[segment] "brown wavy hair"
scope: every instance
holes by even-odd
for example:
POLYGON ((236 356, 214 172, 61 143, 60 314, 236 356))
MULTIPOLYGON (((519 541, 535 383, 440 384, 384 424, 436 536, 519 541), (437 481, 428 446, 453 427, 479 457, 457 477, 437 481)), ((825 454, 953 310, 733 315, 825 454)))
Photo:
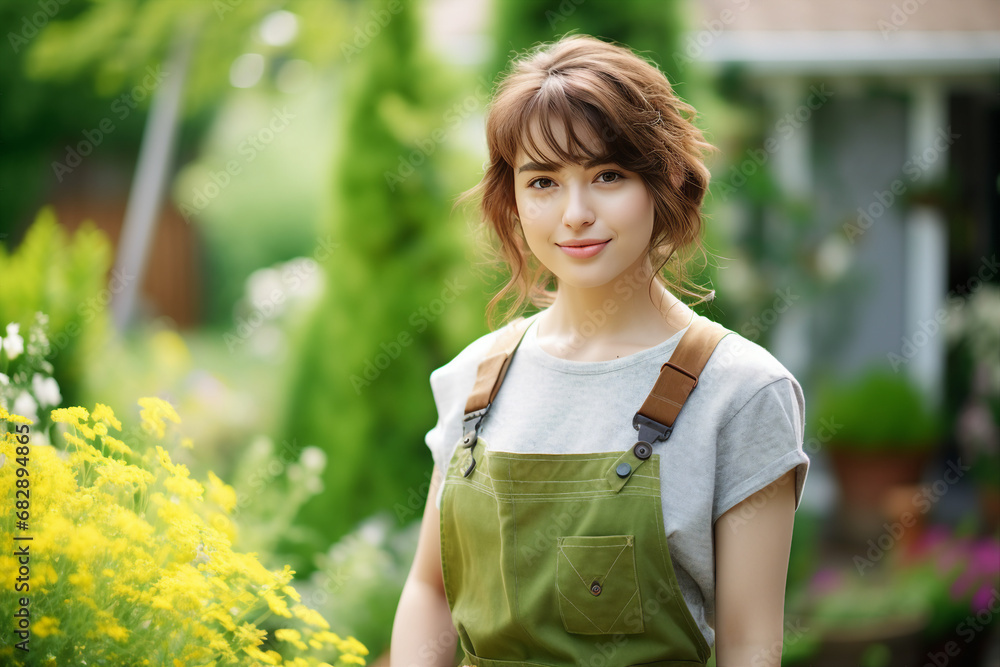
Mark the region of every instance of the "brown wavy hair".
POLYGON ((509 280, 487 305, 487 321, 493 330, 496 307, 505 299, 511 301, 503 321, 522 311, 526 301, 541 309, 552 304, 556 295, 546 287, 556 278, 530 254, 520 228, 514 194, 514 161, 519 148, 536 161, 543 162, 534 138, 525 129, 536 120, 549 149, 564 163, 579 163, 597 157, 579 138, 572 128, 583 126, 602 140, 601 157, 641 176, 655 204, 653 230, 647 253, 656 277, 665 287, 698 299, 694 303, 710 300, 715 292, 692 285, 700 294, 687 288, 686 264, 695 251, 703 254, 701 205, 711 177, 703 159, 713 148, 694 124, 695 109, 678 98, 661 70, 626 47, 577 33, 534 47, 515 61, 499 81, 486 113, 486 134, 489 158, 481 182, 458 197, 455 205, 478 198, 481 217, 478 231, 489 238, 486 246, 493 251, 491 259, 509 272, 509 280), (554 119, 562 120, 568 135, 567 150, 563 150, 550 128, 554 119), (673 277, 663 276, 665 266, 673 277))

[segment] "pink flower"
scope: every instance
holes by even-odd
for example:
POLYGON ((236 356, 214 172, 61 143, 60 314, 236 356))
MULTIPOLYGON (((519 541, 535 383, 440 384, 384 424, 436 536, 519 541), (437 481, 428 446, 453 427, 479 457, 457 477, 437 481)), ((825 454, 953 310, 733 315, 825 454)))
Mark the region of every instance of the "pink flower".
POLYGON ((819 570, 814 574, 810 582, 810 588, 813 593, 819 595, 835 590, 843 584, 843 574, 836 569, 831 567, 827 567, 819 570))
POLYGON ((997 589, 992 587, 989 583, 984 583, 974 595, 971 602, 972 612, 977 613, 988 610, 990 606, 990 602, 996 597, 1000 595, 997 589))

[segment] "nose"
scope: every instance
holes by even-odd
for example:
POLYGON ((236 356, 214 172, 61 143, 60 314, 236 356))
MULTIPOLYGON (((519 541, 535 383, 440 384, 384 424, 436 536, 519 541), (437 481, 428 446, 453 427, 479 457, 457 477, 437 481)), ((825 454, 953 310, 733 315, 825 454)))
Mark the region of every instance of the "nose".
POLYGON ((595 220, 595 215, 586 186, 569 186, 567 190, 567 199, 563 217, 563 224, 574 229, 578 229, 584 226, 592 224, 595 220))

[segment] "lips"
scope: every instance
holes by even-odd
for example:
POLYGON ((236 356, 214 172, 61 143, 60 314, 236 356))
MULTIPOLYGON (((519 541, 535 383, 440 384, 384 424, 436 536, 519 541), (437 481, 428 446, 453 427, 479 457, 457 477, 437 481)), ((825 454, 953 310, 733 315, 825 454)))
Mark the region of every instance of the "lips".
POLYGON ((558 244, 561 250, 572 257, 579 258, 589 258, 599 253, 611 240, 596 240, 586 239, 581 240, 568 241, 564 244, 558 244))
POLYGON ((562 247, 581 247, 593 245, 601 245, 607 242, 610 239, 580 239, 576 240, 569 240, 565 242, 556 244, 562 247))

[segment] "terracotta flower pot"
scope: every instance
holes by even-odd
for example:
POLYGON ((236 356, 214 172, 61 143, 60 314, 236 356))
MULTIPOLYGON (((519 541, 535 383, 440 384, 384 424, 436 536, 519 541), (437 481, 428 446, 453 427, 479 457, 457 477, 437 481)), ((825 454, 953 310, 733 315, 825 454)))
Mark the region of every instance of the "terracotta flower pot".
POLYGON ((876 450, 839 447, 830 449, 830 459, 840 491, 839 507, 840 529, 846 539, 863 542, 879 534, 888 518, 885 508, 889 492, 895 487, 918 485, 933 449, 911 450, 876 450))

